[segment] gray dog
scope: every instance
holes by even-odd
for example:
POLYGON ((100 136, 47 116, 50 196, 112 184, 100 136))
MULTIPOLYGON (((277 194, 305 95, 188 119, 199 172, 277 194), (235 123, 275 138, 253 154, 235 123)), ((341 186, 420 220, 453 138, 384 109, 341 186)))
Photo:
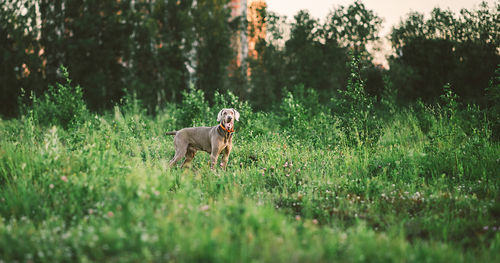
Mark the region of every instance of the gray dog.
POLYGON ((230 152, 232 148, 232 137, 234 130, 234 120, 239 121, 240 114, 234 109, 223 109, 218 113, 217 120, 219 125, 211 127, 199 127, 185 128, 178 131, 168 132, 165 134, 170 135, 175 135, 174 139, 175 155, 170 162, 171 167, 175 165, 182 157, 185 157, 182 167, 189 165, 198 150, 201 150, 210 153, 210 166, 213 170, 217 162, 218 156, 222 151, 223 155, 221 166, 226 169, 230 152))

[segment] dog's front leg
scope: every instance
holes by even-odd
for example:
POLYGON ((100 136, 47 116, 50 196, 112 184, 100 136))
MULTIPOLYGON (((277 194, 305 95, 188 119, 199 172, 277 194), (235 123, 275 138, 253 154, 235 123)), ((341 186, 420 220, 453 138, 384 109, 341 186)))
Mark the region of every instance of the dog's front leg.
POLYGON ((231 151, 231 147, 229 146, 227 147, 223 150, 223 154, 221 166, 222 166, 225 171, 227 168, 229 156, 231 151))
POLYGON ((218 158, 219 154, 218 148, 216 151, 212 150, 210 157, 210 167, 213 171, 214 170, 217 163, 218 158))

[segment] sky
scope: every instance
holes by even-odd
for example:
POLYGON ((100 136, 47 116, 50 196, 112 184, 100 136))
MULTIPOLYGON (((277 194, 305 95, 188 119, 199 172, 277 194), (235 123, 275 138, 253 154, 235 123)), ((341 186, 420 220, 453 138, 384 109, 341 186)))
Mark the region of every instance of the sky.
MULTIPOLYGON (((388 67, 387 58, 392 52, 389 40, 384 36, 388 36, 392 27, 398 25, 401 20, 405 18, 408 13, 412 11, 417 11, 423 13, 428 18, 433 8, 438 7, 445 9, 449 9, 457 14, 462 8, 471 9, 476 9, 483 0, 362 0, 366 8, 374 11, 380 17, 384 20, 380 33, 382 37, 378 42, 369 44, 368 49, 374 57, 374 63, 379 64, 387 68, 388 67)), ((297 14, 299 10, 308 9, 312 16, 319 19, 323 22, 330 11, 335 7, 340 5, 347 6, 353 3, 354 0, 265 0, 268 6, 268 10, 273 11, 281 15, 286 15, 289 21, 293 21, 293 17, 297 14)), ((491 6, 496 0, 486 0, 491 6)))
MULTIPOLYGON (((460 9, 465 8, 467 9, 476 8, 483 0, 398 0, 364 0, 363 2, 368 9, 374 10, 376 14, 384 19, 383 27, 381 31, 382 35, 388 34, 392 26, 397 25, 402 18, 411 11, 423 12, 425 14, 429 14, 434 7, 438 7, 451 10, 457 13, 460 9)), ((336 6, 342 5, 347 6, 353 2, 353 0, 267 0, 268 9, 282 15, 286 15, 289 19, 293 19, 293 17, 300 9, 306 9, 310 11, 311 15, 322 20, 327 16, 328 12, 336 6)), ((491 5, 495 0, 487 0, 491 5)))

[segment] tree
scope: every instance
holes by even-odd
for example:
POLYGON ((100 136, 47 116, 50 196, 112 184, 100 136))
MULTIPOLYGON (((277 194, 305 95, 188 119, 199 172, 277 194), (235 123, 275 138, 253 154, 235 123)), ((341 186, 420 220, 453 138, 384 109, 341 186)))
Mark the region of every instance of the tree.
POLYGON ((288 80, 290 86, 294 86, 299 84, 303 84, 309 88, 313 88, 317 90, 321 88, 326 89, 327 83, 323 65, 323 53, 322 44, 320 41, 321 33, 318 20, 311 17, 308 11, 302 10, 295 16, 295 22, 291 24, 290 39, 285 44, 285 50, 287 58, 287 70, 290 77, 288 80))
POLYGON ((190 61, 190 53, 193 47, 194 37, 193 18, 192 14, 193 8, 193 0, 184 1, 168 1, 138 2, 134 4, 133 23, 132 51, 130 61, 130 75, 131 91, 136 92, 145 103, 152 110, 166 101, 180 101, 182 91, 187 89, 190 76, 188 68, 190 61))
POLYGON ((334 40, 344 47, 351 47, 354 51, 355 56, 361 55, 366 61, 368 54, 366 48, 367 43, 378 39, 378 32, 383 20, 374 13, 374 11, 367 9, 361 1, 356 1, 347 7, 341 6, 331 11, 327 18, 327 22, 324 27, 325 39, 330 40, 334 40))
POLYGON ((263 19, 266 26, 266 31, 268 36, 264 39, 259 39, 256 44, 256 50, 259 55, 256 57, 250 57, 249 62, 251 70, 250 82, 251 90, 250 97, 254 107, 261 110, 268 110, 273 107, 274 103, 281 98, 282 88, 286 85, 285 81, 287 74, 285 64, 285 54, 282 48, 284 41, 283 39, 285 34, 284 25, 286 25, 286 17, 277 14, 273 12, 269 12, 265 9, 259 10, 261 13, 260 17, 263 19))
POLYGON ((211 96, 215 90, 224 91, 228 88, 227 82, 228 78, 228 67, 234 56, 234 52, 230 45, 231 41, 231 35, 238 30, 237 25, 231 27, 229 22, 230 14, 230 10, 227 6, 228 0, 198 0, 193 10, 194 24, 196 39, 194 44, 196 52, 195 65, 195 74, 196 86, 207 94, 211 96))
POLYGON ((17 0, 0 1, 0 47, 0 84, 0 114, 8 117, 12 117, 16 115, 18 110, 18 98, 21 94, 22 88, 28 94, 38 86, 43 85, 42 76, 42 61, 39 56, 42 50, 37 40, 39 31, 37 30, 36 7, 33 2, 29 2, 17 0))
POLYGON ((412 13, 396 27, 392 29, 391 38, 396 55, 390 59, 391 77, 396 87, 401 87, 400 95, 407 100, 422 98, 427 101, 436 99, 441 92, 441 87, 446 83, 451 83, 454 90, 463 100, 481 104, 485 104, 485 89, 494 73, 496 65, 500 63, 500 57, 497 50, 499 44, 499 25, 496 21, 499 15, 500 3, 496 9, 490 9, 486 3, 482 3, 478 10, 462 10, 459 16, 449 11, 437 8, 432 11, 429 19, 425 20, 423 14, 417 13, 412 13))
POLYGON ((126 60, 130 53, 130 36, 132 32, 132 26, 129 21, 130 13, 130 1, 101 1, 95 0, 83 1, 61 0, 41 0, 40 9, 42 21, 41 44, 44 49, 43 57, 47 62, 46 67, 47 79, 50 83, 54 83, 57 75, 57 69, 61 64, 66 66, 71 70, 74 81, 83 87, 85 96, 91 109, 104 109, 109 107, 123 95, 122 91, 126 85, 126 60))

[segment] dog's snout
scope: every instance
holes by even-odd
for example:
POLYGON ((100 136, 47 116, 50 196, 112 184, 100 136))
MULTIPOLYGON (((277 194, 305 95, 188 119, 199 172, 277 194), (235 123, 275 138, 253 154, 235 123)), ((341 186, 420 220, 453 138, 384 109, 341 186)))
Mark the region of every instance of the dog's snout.
POLYGON ((232 116, 228 116, 227 118, 229 122, 230 121, 232 120, 232 116))

